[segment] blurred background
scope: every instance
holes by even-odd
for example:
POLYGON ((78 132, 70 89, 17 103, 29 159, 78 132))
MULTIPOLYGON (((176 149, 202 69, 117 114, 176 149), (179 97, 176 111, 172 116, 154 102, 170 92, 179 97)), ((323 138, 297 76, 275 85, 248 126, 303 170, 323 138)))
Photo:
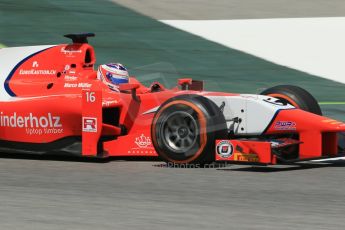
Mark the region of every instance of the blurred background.
POLYGON ((135 75, 141 80, 148 83, 158 79, 169 87, 175 86, 178 77, 189 77, 206 81, 206 89, 211 90, 227 91, 245 93, 259 93, 265 88, 280 84, 292 84, 300 86, 308 90, 319 100, 326 115, 340 119, 345 120, 345 88, 343 84, 288 67, 271 62, 259 57, 206 39, 200 36, 172 27, 160 20, 216 20, 276 18, 301 17, 340 16, 345 9, 339 7, 339 1, 325 2, 317 0, 317 4, 311 8, 311 4, 305 4, 308 0, 298 1, 288 4, 282 0, 277 1, 265 0, 249 5, 237 0, 226 1, 219 0, 210 5, 205 0, 184 2, 179 0, 170 1, 138 0, 72 0, 0 0, 0 46, 18 46, 65 43, 70 41, 62 36, 69 33, 88 32, 95 32, 97 37, 88 39, 90 43, 95 46, 97 63, 119 62, 125 65, 129 70, 131 75, 135 75))

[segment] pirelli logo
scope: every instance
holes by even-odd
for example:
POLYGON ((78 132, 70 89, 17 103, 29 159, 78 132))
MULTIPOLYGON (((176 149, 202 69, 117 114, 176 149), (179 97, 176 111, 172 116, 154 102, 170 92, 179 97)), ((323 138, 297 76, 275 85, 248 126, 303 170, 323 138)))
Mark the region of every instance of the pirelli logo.
POLYGON ((259 159, 257 155, 255 154, 247 154, 236 152, 235 152, 234 156, 234 160, 236 161, 253 162, 259 162, 259 159))

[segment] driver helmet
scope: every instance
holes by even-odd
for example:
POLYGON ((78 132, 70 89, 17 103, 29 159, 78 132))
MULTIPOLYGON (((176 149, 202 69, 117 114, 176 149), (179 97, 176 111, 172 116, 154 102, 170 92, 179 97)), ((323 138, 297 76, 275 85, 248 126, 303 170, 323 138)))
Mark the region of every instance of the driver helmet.
POLYGON ((127 70, 122 64, 118 63, 110 63, 108 64, 104 64, 99 66, 97 73, 97 77, 98 79, 103 81, 110 89, 115 91, 119 91, 119 84, 128 83, 129 81, 129 75, 127 70))

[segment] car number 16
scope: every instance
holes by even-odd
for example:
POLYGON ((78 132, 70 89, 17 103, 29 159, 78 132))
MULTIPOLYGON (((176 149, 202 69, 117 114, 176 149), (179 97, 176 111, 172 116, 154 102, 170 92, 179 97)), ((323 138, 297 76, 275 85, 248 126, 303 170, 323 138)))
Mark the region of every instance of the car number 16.
POLYGON ((86 100, 87 102, 91 102, 92 103, 96 101, 96 99, 95 92, 86 92, 86 100))

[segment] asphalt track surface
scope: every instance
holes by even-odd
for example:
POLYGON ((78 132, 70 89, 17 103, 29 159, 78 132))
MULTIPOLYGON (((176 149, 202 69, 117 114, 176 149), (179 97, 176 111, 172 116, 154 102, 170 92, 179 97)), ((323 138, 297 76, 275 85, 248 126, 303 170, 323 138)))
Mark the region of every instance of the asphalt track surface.
MULTIPOLYGON (((147 229, 302 229, 344 229, 345 197, 345 164, 342 160, 331 163, 305 163, 300 166, 255 167, 242 165, 232 165, 193 169, 169 168, 159 161, 133 161, 113 159, 109 161, 88 161, 72 158, 22 156, 4 154, 0 160, 0 229, 147 229)), ((330 16, 332 12, 337 16, 344 16, 341 6, 330 7, 324 15, 324 4, 312 4, 316 1, 295 1, 307 10, 299 11, 300 16, 314 12, 315 16, 330 16)), ((27 43, 30 36, 20 41, 19 35, 14 42, 6 34, 21 29, 28 32, 27 24, 18 24, 13 31, 0 32, 6 45, 27 43)), ((250 15, 256 14, 271 18, 274 12, 281 11, 289 17, 290 13, 272 8, 271 4, 265 4, 265 10, 272 13, 265 16, 260 8, 251 7, 250 15)), ((48 41, 52 32, 38 33, 41 28, 35 27, 38 38, 48 41)), ((247 16, 245 5, 239 5, 243 10, 237 13, 247 16)), ((28 13, 19 7, 16 17, 28 13)), ((108 46, 99 48, 105 58, 108 46)), ((193 6, 186 4, 185 8, 189 7, 189 15, 193 13, 193 6)), ((121 57, 126 60, 136 52, 132 50, 129 55, 121 57)), ((48 1, 52 5, 59 5, 62 1, 48 1)), ((33 23, 39 23, 40 19, 35 18, 33 23)), ((167 49, 168 54, 173 54, 171 50, 167 49)), ((46 8, 47 15, 51 8, 46 8)), ((164 8, 159 10, 164 15, 164 8)), ((29 10, 33 12, 37 6, 29 10)), ((326 1, 331 5, 333 1, 326 1)), ((7 23, 14 23, 10 19, 7 23)), ((69 23, 63 26, 70 27, 69 23)))
POLYGON ((271 167, 231 166, 215 168, 192 169, 180 168, 167 168, 160 162, 137 162, 125 161, 95 162, 57 161, 51 158, 42 158, 16 159, 2 158, 0 162, 0 229, 146 229, 294 229, 344 229, 344 192, 345 188, 344 177, 345 163, 339 162, 328 165, 321 164, 287 167, 271 167))

